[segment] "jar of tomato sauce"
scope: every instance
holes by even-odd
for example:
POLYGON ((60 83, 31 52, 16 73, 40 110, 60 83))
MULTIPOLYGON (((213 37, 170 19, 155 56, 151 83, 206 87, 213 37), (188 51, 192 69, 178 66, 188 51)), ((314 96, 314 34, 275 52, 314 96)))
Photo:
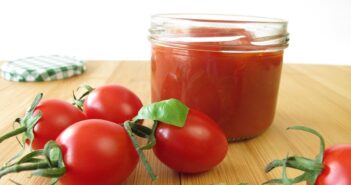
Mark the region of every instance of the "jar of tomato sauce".
POLYGON ((202 111, 214 119, 224 131, 229 141, 236 141, 255 137, 267 129, 272 123, 276 107, 283 56, 283 51, 288 45, 287 22, 283 20, 258 17, 224 15, 178 14, 154 15, 151 20, 150 38, 152 45, 151 74, 152 102, 176 97, 190 107, 202 111))

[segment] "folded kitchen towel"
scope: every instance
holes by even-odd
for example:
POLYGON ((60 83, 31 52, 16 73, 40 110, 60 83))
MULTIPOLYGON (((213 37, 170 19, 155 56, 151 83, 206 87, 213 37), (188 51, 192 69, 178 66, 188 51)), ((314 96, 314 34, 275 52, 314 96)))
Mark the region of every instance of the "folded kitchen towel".
POLYGON ((84 61, 78 60, 72 57, 54 55, 44 56, 29 57, 15 60, 6 62, 2 65, 1 70, 1 74, 2 78, 13 81, 22 82, 37 82, 55 80, 63 79, 82 74, 86 70, 86 66, 84 61))

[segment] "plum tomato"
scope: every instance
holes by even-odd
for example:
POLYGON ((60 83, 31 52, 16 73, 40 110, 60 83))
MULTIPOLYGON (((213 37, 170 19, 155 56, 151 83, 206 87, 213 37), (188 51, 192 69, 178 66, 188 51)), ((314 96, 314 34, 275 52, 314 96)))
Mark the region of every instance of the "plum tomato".
POLYGON ((114 122, 120 124, 126 121, 131 119, 136 116, 139 110, 142 106, 142 103, 138 97, 133 92, 122 86, 116 85, 105 85, 94 90, 88 95, 84 102, 84 111, 89 119, 102 119, 114 122))
POLYGON ((39 104, 34 110, 34 116, 40 111, 42 115, 38 122, 35 125, 33 129, 34 137, 32 144, 32 149, 39 149, 43 148, 47 141, 51 140, 55 140, 61 132, 71 125, 79 121, 86 119, 85 115, 79 109, 68 103, 64 101, 55 99, 50 99, 40 102, 39 104))
POLYGON ((66 169, 65 174, 58 180, 64 185, 116 185, 120 184, 130 175, 137 165, 139 158, 130 138, 125 130, 122 126, 109 121, 97 119, 92 119, 79 122, 69 127, 64 131, 60 135, 56 140, 57 144, 61 147, 63 159, 66 169))
POLYGON ((159 123, 155 133, 156 141, 153 151, 160 161, 175 171, 187 173, 197 173, 207 171, 221 162, 226 155, 228 148, 228 144, 225 136, 223 132, 212 119, 203 113, 190 109, 184 126, 182 128, 163 123, 159 123))

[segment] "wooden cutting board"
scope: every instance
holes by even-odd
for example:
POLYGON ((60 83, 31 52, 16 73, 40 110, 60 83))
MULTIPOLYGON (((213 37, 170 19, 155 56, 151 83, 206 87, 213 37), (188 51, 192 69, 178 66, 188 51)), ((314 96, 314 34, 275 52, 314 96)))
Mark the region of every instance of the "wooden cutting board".
MULTIPOLYGON (((151 152, 147 152, 147 157, 158 176, 158 181, 152 184, 141 164, 137 168, 124 184, 131 185, 135 184, 142 185, 150 184, 171 185, 212 185, 222 183, 229 185, 234 185, 240 182, 246 182, 251 185, 258 185, 270 178, 276 178, 280 177, 279 169, 266 175, 263 171, 264 166, 273 159, 284 158, 287 154, 291 155, 296 154, 312 157, 318 152, 319 142, 317 138, 308 134, 296 131, 286 131, 287 126, 298 125, 304 125, 316 129, 325 137, 327 146, 340 143, 351 143, 351 66, 331 66, 286 64, 283 69, 277 111, 273 125, 264 133, 258 137, 247 141, 231 144, 227 157, 220 165, 208 172, 194 175, 179 174, 169 169, 157 160, 151 152)), ((118 62, 90 61, 88 65, 88 71, 83 75, 66 80, 38 83, 18 83, 0 80, 0 132, 3 133, 10 130, 12 121, 23 113, 30 104, 35 95, 40 92, 44 92, 44 98, 57 98, 72 101, 72 90, 83 84, 89 84, 95 87, 106 84, 116 83, 126 86, 136 93, 142 100, 144 104, 150 103, 150 77, 149 62, 134 62, 128 61, 118 62)), ((29 178, 29 173, 22 173, 7 176, 0 180, 1 185, 9 184, 14 185, 9 180, 10 178, 22 184, 29 185, 41 185, 48 184, 50 180, 40 177, 29 178)), ((2 164, 20 149, 15 139, 10 139, 0 144, 0 164, 2 164)), ((290 177, 299 174, 295 171, 289 171, 290 177)))

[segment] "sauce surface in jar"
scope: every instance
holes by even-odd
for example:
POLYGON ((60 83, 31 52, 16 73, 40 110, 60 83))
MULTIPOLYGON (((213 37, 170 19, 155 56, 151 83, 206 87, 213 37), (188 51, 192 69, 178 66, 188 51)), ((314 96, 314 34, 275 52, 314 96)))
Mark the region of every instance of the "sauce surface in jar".
POLYGON ((215 120, 224 131, 229 141, 233 141, 245 139, 253 137, 261 133, 269 127, 273 121, 276 107, 279 84, 282 65, 283 53, 283 49, 267 49, 267 46, 257 46, 252 44, 255 39, 255 34, 244 29, 232 28, 219 28, 197 27, 196 28, 178 29, 173 29, 172 33, 176 32, 177 35, 186 36, 188 40, 184 44, 184 37, 175 41, 159 42, 153 41, 151 65, 152 101, 157 101, 172 98, 176 98, 180 100, 190 107, 205 113, 215 120))

